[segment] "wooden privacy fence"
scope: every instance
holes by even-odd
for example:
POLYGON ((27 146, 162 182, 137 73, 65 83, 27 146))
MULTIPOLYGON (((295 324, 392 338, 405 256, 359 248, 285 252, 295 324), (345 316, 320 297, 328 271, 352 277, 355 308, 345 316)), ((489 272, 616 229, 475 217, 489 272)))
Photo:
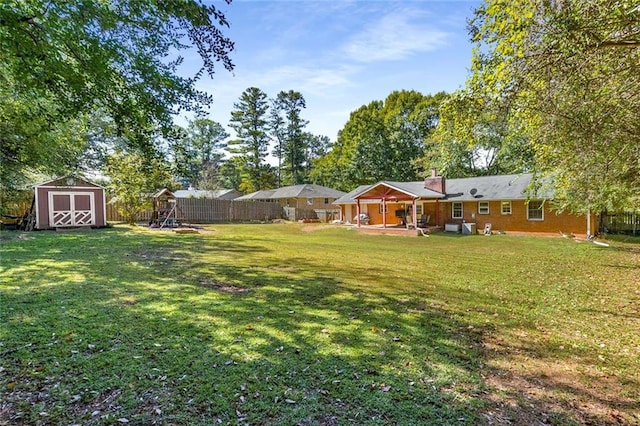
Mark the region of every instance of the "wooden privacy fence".
MULTIPOLYGON (((203 224, 208 223, 231 222, 262 221, 267 220, 278 219, 282 217, 282 208, 278 203, 255 201, 242 201, 196 198, 177 198, 177 205, 180 210, 176 216, 183 218, 185 222, 203 224)), ((108 202, 107 209, 107 220, 114 222, 124 221, 124 217, 117 212, 117 205, 108 202)), ((152 214, 152 210, 150 209, 145 211, 138 217, 138 221, 150 221, 152 214)))
POLYGON ((282 209, 279 203, 255 201, 242 201, 211 199, 183 198, 178 198, 177 202, 182 214, 189 222, 198 223, 231 222, 237 222, 278 219, 282 217, 282 209))
POLYGON ((307 209, 291 207, 283 207, 283 213, 284 217, 288 220, 294 221, 306 219, 318 219, 318 217, 313 209, 307 209))
MULTIPOLYGON (((106 218, 108 222, 121 222, 125 221, 124 216, 119 213, 118 208, 118 203, 107 202, 106 207, 106 218)), ((152 211, 153 210, 149 209, 144 211, 138 215, 138 221, 145 221, 147 222, 151 220, 152 215, 152 211)))

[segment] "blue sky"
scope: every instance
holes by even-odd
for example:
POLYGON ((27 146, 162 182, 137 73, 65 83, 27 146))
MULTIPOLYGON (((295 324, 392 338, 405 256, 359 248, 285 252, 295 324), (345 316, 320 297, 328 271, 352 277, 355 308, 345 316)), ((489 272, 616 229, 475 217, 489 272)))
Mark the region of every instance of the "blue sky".
POLYGON ((280 90, 298 90, 305 98, 307 106, 302 117, 309 121, 307 129, 315 134, 326 135, 334 142, 338 132, 348 120, 350 112, 374 100, 383 100, 394 90, 415 90, 425 94, 455 90, 463 85, 470 65, 471 47, 466 29, 466 21, 481 1, 435 1, 425 0, 391 1, 367 0, 344 1, 336 0, 307 1, 297 0, 234 0, 231 6, 219 1, 215 3, 226 15, 232 26, 224 32, 236 43, 232 57, 236 69, 230 73, 220 67, 213 79, 202 79, 197 86, 213 95, 214 101, 209 118, 227 126, 233 105, 245 89, 252 86, 258 87, 273 99, 280 90))

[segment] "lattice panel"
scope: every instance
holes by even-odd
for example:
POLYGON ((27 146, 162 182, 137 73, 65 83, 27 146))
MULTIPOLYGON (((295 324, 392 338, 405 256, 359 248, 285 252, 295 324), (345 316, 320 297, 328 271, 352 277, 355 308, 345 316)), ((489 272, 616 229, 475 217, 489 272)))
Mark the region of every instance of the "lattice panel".
POLYGON ((75 211, 74 214, 74 225, 91 225, 92 223, 92 211, 88 210, 90 211, 75 211))
POLYGON ((53 226, 71 226, 72 224, 72 218, 71 211, 58 211, 53 213, 53 226))

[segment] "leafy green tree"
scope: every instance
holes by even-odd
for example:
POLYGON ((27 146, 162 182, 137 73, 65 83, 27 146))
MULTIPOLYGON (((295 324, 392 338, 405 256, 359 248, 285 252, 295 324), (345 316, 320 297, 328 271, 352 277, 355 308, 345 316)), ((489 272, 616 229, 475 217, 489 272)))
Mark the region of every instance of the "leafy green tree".
POLYGON ((556 200, 565 208, 580 212, 640 207, 640 75, 640 8, 632 1, 578 0, 570 2, 485 0, 470 23, 470 32, 476 44, 473 57, 472 74, 466 86, 476 97, 508 105, 510 125, 520 126, 535 155, 535 165, 540 175, 551 177, 555 184, 556 200))
POLYGON ((119 150, 107 158, 106 174, 110 178, 108 187, 113 194, 119 210, 129 224, 134 224, 142 211, 152 206, 152 195, 158 190, 165 187, 171 187, 172 183, 168 165, 163 159, 158 157, 150 158, 143 153, 133 151, 129 153, 119 150))
POLYGON ((528 140, 516 126, 508 118, 508 110, 501 104, 485 99, 475 97, 467 91, 461 90, 452 94, 441 104, 439 122, 423 159, 426 169, 434 167, 449 178, 474 176, 519 173, 531 171, 533 167, 533 153, 528 140))
POLYGON ((83 116, 70 120, 53 124, 49 122, 50 115, 56 113, 57 107, 46 100, 41 100, 37 106, 17 96, 11 96, 9 87, 0 85, 0 191, 11 192, 29 183, 30 176, 34 174, 52 175, 56 174, 60 175, 82 170, 82 154, 87 150, 89 143, 85 136, 87 132, 87 119, 83 116))
POLYGON ((314 167, 315 162, 320 158, 326 155, 332 145, 329 137, 322 135, 315 135, 309 132, 305 132, 306 141, 304 145, 306 146, 305 161, 305 181, 309 181, 310 174, 314 167))
MULTIPOLYGON (((228 55, 234 45, 219 29, 228 25, 224 16, 216 7, 194 0, 171 0, 156 2, 137 0, 89 1, 5 0, 0 7, 0 115, 7 131, 0 133, 4 171, 11 170, 14 177, 30 170, 64 172, 63 166, 77 158, 77 148, 52 136, 66 126, 72 126, 99 108, 112 119, 120 134, 128 134, 128 141, 133 145, 151 142, 148 134, 140 134, 151 128, 170 128, 173 113, 185 110, 198 110, 212 101, 210 96, 195 89, 196 80, 206 73, 211 77, 219 64, 229 70, 233 67, 228 55), (178 72, 182 60, 178 52, 188 48, 195 48, 202 58, 202 67, 190 78, 178 72), (64 161, 50 161, 47 149, 59 157, 65 156, 64 161)), ((11 176, 2 176, 2 187, 16 185, 11 176)))
POLYGON ((209 119, 197 119, 189 122, 187 129, 175 129, 176 137, 169 143, 177 176, 183 187, 193 187, 212 190, 220 188, 220 168, 224 157, 223 150, 226 146, 225 140, 230 136, 219 123, 209 119))
POLYGON ((290 89, 288 92, 283 91, 279 92, 273 103, 276 113, 271 116, 274 127, 276 122, 281 122, 282 124, 278 130, 278 134, 281 142, 274 153, 278 159, 281 165, 280 170, 282 174, 282 183, 286 185, 293 185, 303 183, 305 178, 306 146, 307 140, 304 129, 309 122, 301 117, 302 109, 306 108, 306 101, 301 93, 290 89))
POLYGON ((238 158, 234 164, 239 167, 242 178, 241 190, 252 192, 265 188, 265 173, 272 173, 266 162, 270 140, 268 132, 269 131, 267 115, 268 107, 267 95, 257 87, 250 87, 243 92, 238 102, 234 103, 234 109, 231 113, 230 126, 236 133, 236 138, 229 142, 228 151, 238 158))
POLYGON ((240 157, 231 157, 222 163, 221 168, 221 185, 223 188, 230 189, 241 190, 242 184, 242 166, 240 157))
POLYGON ((426 96, 414 91, 394 91, 383 101, 374 101, 352 112, 348 121, 339 133, 337 141, 327 155, 315 161, 311 177, 314 182, 344 190, 351 190, 357 185, 374 183, 381 180, 405 181, 418 179, 423 170, 421 161, 431 135, 438 123, 438 108, 446 96, 444 92, 426 96))

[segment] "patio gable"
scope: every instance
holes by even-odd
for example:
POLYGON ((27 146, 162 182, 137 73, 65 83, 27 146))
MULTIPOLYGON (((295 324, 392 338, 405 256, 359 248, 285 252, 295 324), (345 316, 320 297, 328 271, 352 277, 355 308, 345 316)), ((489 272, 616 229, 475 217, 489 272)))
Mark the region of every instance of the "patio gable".
POLYGON ((354 196, 354 200, 380 200, 384 202, 388 201, 392 202, 399 201, 410 201, 418 199, 440 199, 445 197, 445 194, 425 188, 423 182, 392 182, 382 181, 370 187, 364 191, 354 196))

